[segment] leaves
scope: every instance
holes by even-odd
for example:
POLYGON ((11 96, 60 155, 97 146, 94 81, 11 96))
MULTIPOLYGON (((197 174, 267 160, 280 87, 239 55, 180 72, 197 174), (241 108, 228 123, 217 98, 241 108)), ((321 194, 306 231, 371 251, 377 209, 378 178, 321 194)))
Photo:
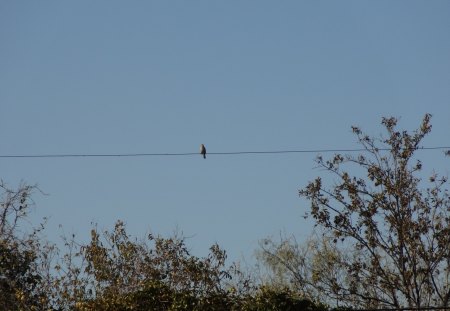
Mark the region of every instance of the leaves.
POLYGON ((411 134, 406 131, 397 131, 397 118, 383 118, 382 122, 388 134, 386 138, 379 140, 366 135, 357 127, 352 128, 368 155, 350 156, 336 155, 330 160, 317 159, 318 165, 337 179, 332 189, 325 188, 320 178, 309 183, 299 194, 311 201, 311 214, 318 225, 331 231, 336 243, 340 237, 346 242, 341 245, 359 250, 348 262, 337 263, 350 274, 347 280, 332 282, 320 285, 352 305, 360 307, 419 307, 428 305, 432 301, 438 301, 444 305, 448 304, 448 298, 449 260, 449 248, 450 242, 448 213, 450 204, 448 191, 443 189, 447 182, 433 175, 429 180, 434 184, 425 190, 420 187, 424 181, 416 173, 422 169, 422 163, 417 160, 412 163, 414 154, 423 138, 431 131, 430 115, 426 114, 419 128, 411 134), (350 175, 343 167, 354 165, 359 167, 358 171, 365 170, 367 178, 350 175), (362 265, 363 261, 370 264, 362 265))

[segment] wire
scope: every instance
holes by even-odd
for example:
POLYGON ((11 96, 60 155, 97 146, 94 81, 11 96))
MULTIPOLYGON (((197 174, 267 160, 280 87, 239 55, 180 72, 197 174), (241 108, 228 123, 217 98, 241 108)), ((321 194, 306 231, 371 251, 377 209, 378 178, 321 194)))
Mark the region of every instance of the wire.
MULTIPOLYGON (((102 157, 139 157, 162 156, 196 156, 200 153, 188 152, 190 153, 130 153, 108 154, 42 154, 28 155, 24 154, 6 155, 0 155, 0 158, 70 158, 93 157, 101 158, 102 157)), ((257 154, 278 154, 301 153, 320 153, 343 152, 365 152, 369 150, 361 148, 359 149, 325 149, 303 150, 289 150, 255 151, 218 152, 208 152, 207 155, 234 155, 257 154)), ((450 146, 440 146, 436 147, 418 147, 417 150, 437 150, 450 149, 450 146)), ((389 148, 379 148, 378 151, 389 151, 389 148)))

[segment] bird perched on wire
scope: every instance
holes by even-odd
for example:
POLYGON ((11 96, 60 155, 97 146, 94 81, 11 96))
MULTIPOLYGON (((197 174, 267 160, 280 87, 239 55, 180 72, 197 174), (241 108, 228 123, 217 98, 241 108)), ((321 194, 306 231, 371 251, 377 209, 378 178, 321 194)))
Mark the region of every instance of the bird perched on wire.
POLYGON ((201 144, 200 149, 200 154, 203 155, 203 158, 206 159, 206 149, 204 145, 205 144, 201 144))

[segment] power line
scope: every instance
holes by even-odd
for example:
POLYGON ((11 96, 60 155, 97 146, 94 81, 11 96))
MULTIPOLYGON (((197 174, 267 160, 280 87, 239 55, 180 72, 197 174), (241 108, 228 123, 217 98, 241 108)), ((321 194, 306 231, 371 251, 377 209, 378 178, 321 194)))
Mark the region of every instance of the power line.
MULTIPOLYGON (((100 154, 33 154, 22 154, 0 155, 0 158, 80 158, 95 157, 99 158, 106 157, 139 157, 162 156, 198 156, 199 152, 188 152, 186 153, 123 153, 111 154, 106 153, 100 154)), ((224 155, 269 154, 278 154, 301 153, 320 153, 343 152, 366 152, 369 150, 362 148, 357 149, 318 149, 306 150, 308 149, 300 150, 279 150, 257 151, 245 151, 223 152, 208 152, 207 155, 224 155)), ((418 147, 417 150, 439 150, 450 149, 450 146, 439 146, 435 147, 418 147)), ((379 148, 378 151, 389 151, 389 148, 379 148)))

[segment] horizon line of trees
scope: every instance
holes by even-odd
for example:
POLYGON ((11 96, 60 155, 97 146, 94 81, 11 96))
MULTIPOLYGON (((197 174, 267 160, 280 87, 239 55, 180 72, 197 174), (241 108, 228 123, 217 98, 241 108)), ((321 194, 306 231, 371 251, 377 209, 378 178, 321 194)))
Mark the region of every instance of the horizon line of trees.
POLYGON ((298 194, 310 202, 308 217, 312 218, 318 230, 305 243, 298 243, 295 237, 282 237, 278 240, 267 238, 262 240, 256 254, 258 265, 254 270, 242 271, 238 263, 226 264, 226 251, 216 244, 212 245, 207 256, 200 258, 191 254, 182 236, 175 235, 167 238, 150 234, 141 240, 129 235, 123 222, 118 220, 113 229, 101 231, 93 224, 89 243, 77 243, 75 236, 63 237, 64 249, 60 249, 43 238, 44 223, 23 231, 33 193, 39 188, 24 184, 13 190, 1 180, 0 225, 0 310, 271 310, 304 310, 317 311, 355 309, 378 309, 415 310, 435 308, 450 309, 450 199, 447 177, 434 174, 425 180, 421 172, 423 164, 415 155, 421 141, 431 130, 431 115, 426 114, 417 130, 411 132, 398 130, 396 118, 382 118, 382 124, 388 135, 374 138, 367 135, 358 127, 351 128, 366 152, 357 156, 336 154, 330 160, 318 156, 316 161, 324 174, 307 184, 298 194))

